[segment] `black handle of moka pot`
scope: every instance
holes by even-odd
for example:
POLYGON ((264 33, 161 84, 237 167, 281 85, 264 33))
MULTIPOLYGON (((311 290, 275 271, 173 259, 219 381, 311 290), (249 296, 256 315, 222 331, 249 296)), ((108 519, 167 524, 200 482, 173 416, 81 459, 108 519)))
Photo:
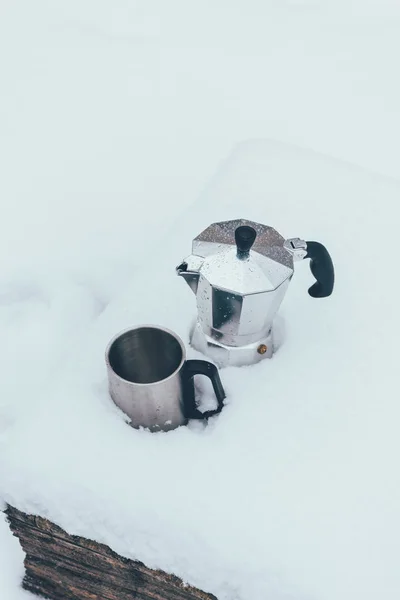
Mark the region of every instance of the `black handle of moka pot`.
POLYGON ((189 384, 195 375, 205 375, 210 379, 217 399, 218 405, 217 409, 203 412, 199 411, 196 406, 194 395, 188 399, 190 403, 186 405, 187 418, 194 419, 206 419, 216 414, 220 413, 224 405, 224 400, 226 396, 219 374, 217 367, 213 364, 207 361, 194 359, 192 360, 187 360, 184 367, 183 375, 189 384))
POLYGON ((315 298, 321 298, 331 296, 333 289, 335 276, 333 263, 330 255, 326 248, 320 243, 312 241, 307 242, 307 254, 305 258, 310 258, 310 269, 316 281, 308 290, 309 295, 315 298))

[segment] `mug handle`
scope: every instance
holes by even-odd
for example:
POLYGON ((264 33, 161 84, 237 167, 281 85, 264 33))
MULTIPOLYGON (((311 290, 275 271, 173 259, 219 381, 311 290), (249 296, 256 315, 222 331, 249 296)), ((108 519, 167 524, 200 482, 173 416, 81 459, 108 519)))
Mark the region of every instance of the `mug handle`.
POLYGON ((194 359, 190 360, 187 360, 184 367, 184 376, 189 384, 195 375, 206 375, 211 381, 218 404, 218 409, 206 411, 203 413, 197 409, 195 402, 194 395, 191 399, 193 403, 192 406, 187 406, 187 417, 193 419, 206 419, 216 414, 220 413, 224 405, 224 400, 226 396, 219 374, 217 367, 213 364, 207 361, 194 359))

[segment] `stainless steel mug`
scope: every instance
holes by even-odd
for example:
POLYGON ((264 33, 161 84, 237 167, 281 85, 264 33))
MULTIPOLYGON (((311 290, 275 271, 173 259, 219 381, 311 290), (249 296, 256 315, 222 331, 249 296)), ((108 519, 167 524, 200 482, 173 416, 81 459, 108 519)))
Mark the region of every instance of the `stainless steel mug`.
POLYGON ((169 431, 187 423, 189 419, 205 419, 222 411, 225 395, 217 367, 208 361, 198 360, 186 360, 186 352, 182 340, 170 330, 152 325, 142 325, 119 332, 110 342, 106 350, 106 361, 110 395, 114 402, 131 420, 131 425, 136 428, 143 427, 155 431, 169 431), (218 403, 217 409, 202 413, 196 407, 193 377, 198 374, 205 375, 210 378, 218 403))

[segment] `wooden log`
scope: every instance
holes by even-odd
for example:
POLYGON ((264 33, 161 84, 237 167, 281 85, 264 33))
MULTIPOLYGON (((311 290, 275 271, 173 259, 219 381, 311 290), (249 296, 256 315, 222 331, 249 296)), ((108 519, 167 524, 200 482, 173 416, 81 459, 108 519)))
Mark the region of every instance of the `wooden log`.
POLYGON ((24 589, 52 600, 217 600, 215 597, 191 586, 186 585, 177 577, 158 570, 150 569, 140 562, 128 559, 117 554, 107 546, 85 538, 70 535, 49 520, 33 515, 26 514, 9 505, 5 511, 12 531, 19 540, 26 554, 25 565, 24 589))

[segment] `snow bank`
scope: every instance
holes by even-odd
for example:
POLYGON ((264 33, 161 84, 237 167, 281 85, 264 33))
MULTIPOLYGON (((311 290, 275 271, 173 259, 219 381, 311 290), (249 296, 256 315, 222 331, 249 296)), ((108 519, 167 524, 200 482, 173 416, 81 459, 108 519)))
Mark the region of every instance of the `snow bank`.
MULTIPOLYGON (((184 0, 71 0, 65 4, 3 0, 0 5, 1 107, 0 329, 2 374, 0 380, 0 495, 25 509, 48 516, 72 532, 97 537, 121 552, 174 572, 230 600, 289 597, 319 600, 398 598, 399 506, 397 422, 397 261, 399 183, 345 164, 268 141, 242 146, 207 187, 197 205, 190 205, 219 162, 240 139, 272 138, 325 153, 389 176, 399 177, 400 133, 400 88, 398 71, 400 12, 395 0, 266 2, 258 0, 189 3, 184 0), (335 297, 319 303, 305 293, 310 277, 306 264, 299 264, 277 324, 285 343, 272 361, 245 371, 223 371, 230 406, 205 430, 198 426, 157 437, 130 431, 108 400, 102 350, 113 333, 128 324, 150 319, 172 327, 188 341, 188 325, 194 314, 194 299, 184 282, 174 277, 173 267, 189 251, 191 238, 211 221, 241 215, 273 225, 285 235, 321 239, 333 253, 338 274, 335 297)), ((3 521, 0 526, 0 597, 10 600, 22 573, 22 554, 3 521)))
MULTIPOLYGON (((198 202, 179 217, 166 235, 155 225, 134 269, 124 271, 118 280, 94 261, 71 273, 67 263, 51 269, 31 286, 11 286, 3 303, 1 446, 0 480, 2 498, 20 508, 49 518, 70 532, 106 543, 121 554, 174 573, 224 600, 297 599, 312 600, 397 599, 400 592, 398 563, 400 531, 398 469, 397 339, 399 331, 395 300, 400 290, 396 272, 400 183, 296 147, 260 140, 240 145, 203 192, 198 202), (244 217, 275 226, 284 236, 320 240, 329 248, 336 264, 337 282, 334 295, 328 300, 310 299, 306 290, 312 279, 306 262, 299 263, 280 313, 279 328, 284 342, 273 359, 253 367, 220 371, 228 396, 228 406, 205 429, 199 423, 165 434, 132 431, 108 398, 103 352, 109 338, 121 328, 142 322, 158 323, 173 329, 187 341, 195 309, 194 295, 173 269, 190 250, 191 238, 214 220, 244 217)), ((120 255, 121 266, 128 256, 120 255)))

